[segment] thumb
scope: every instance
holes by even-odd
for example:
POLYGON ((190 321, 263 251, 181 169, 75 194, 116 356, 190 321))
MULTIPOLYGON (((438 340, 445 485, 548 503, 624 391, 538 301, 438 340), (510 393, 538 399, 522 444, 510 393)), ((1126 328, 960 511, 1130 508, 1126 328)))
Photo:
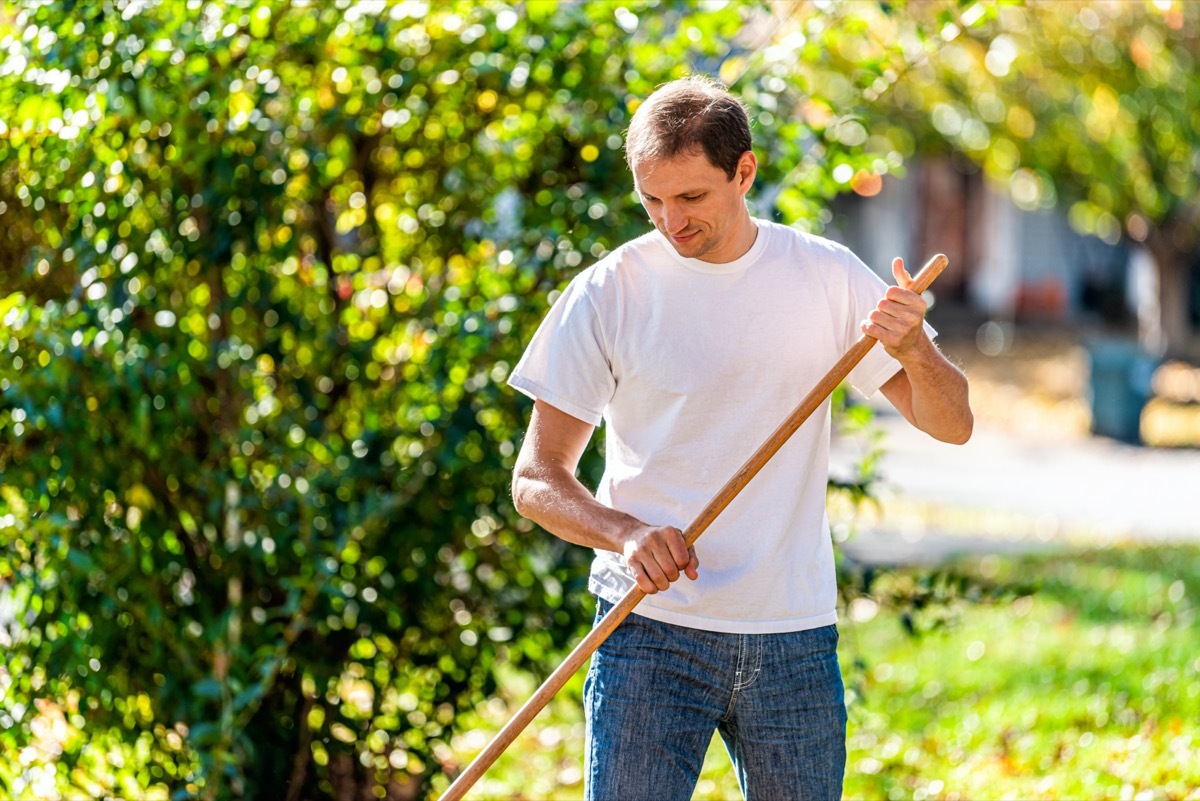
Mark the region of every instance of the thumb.
POLYGON ((903 258, 895 257, 892 263, 892 269, 893 275, 896 280, 897 286, 907 289, 911 286, 913 279, 904 266, 903 258))

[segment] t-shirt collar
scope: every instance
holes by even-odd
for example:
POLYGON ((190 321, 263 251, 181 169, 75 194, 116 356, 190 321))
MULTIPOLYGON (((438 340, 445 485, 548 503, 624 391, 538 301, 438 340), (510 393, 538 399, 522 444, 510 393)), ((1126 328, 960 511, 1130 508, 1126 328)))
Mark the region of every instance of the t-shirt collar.
POLYGON ((757 219, 751 218, 757 229, 755 242, 747 252, 734 261, 721 263, 712 263, 700 259, 684 257, 680 255, 661 232, 656 229, 655 233, 667 251, 679 264, 697 273, 716 275, 736 274, 745 270, 755 262, 766 249, 770 228, 757 219))

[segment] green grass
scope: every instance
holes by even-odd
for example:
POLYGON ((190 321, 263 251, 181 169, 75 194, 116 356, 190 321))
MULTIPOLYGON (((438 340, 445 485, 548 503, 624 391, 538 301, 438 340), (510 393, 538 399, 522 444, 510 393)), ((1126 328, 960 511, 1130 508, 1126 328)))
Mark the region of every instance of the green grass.
POLYGON ((1200 549, 1175 548, 1076 552, 1011 561, 984 559, 966 567, 1002 585, 1037 588, 1009 602, 964 610, 954 625, 913 640, 885 616, 847 627, 845 655, 861 654, 867 668, 846 678, 860 686, 861 698, 853 704, 846 795, 851 798, 1200 798, 1200 645, 1195 613, 1200 594, 1200 549))
MULTIPOLYGON (((850 722, 846 799, 1200 799, 1200 595, 1200 547, 1161 547, 1074 551, 1014 559, 984 557, 961 563, 956 569, 1001 589, 1003 600, 980 604, 958 602, 950 609, 950 623, 913 637, 887 608, 863 601, 843 613, 841 658, 848 688, 850 722)), ((507 752, 478 787, 478 798, 579 798, 583 726, 578 703, 582 674, 507 752)), ((722 744, 713 740, 695 799, 741 798, 722 744)), ((509 716, 497 701, 472 724, 480 729, 455 739, 455 756, 467 760, 509 716)), ((534 679, 514 676, 508 687, 516 704, 533 692, 534 679)), ((902 583, 910 577, 899 572, 892 581, 902 583)))

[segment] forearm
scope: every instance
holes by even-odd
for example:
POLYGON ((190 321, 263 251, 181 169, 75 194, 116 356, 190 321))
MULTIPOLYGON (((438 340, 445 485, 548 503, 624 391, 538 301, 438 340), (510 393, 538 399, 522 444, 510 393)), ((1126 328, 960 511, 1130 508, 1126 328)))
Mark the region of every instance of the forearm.
POLYGON ((574 475, 562 465, 518 465, 513 481, 513 498, 518 512, 563 540, 586 547, 621 552, 630 532, 642 524, 633 517, 601 504, 574 475))
POLYGON ((969 389, 966 377, 960 370, 946 359, 933 342, 926 338, 924 342, 903 355, 901 363, 908 381, 909 407, 906 416, 913 425, 937 439, 950 443, 963 444, 969 439, 973 429, 973 416, 969 404, 969 389))
POLYGON ((519 512, 562 540, 591 548, 613 551, 622 555, 640 589, 648 594, 664 590, 682 574, 695 580, 699 563, 694 549, 688 546, 678 528, 645 523, 602 504, 575 478, 575 470, 592 430, 591 426, 539 400, 535 404, 528 432, 518 457, 513 480, 513 499, 519 512))

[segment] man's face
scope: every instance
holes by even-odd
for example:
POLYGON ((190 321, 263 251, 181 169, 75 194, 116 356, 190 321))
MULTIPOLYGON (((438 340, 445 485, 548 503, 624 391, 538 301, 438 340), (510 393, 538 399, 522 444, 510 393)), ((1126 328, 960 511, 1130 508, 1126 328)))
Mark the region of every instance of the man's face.
POLYGON ((748 151, 741 156, 734 178, 728 179, 724 171, 712 165, 703 153, 682 154, 672 159, 636 164, 633 169, 636 188, 642 203, 654 224, 681 256, 698 259, 712 263, 725 263, 740 257, 745 251, 744 236, 747 217, 743 198, 753 184, 757 163, 753 153, 748 151))

